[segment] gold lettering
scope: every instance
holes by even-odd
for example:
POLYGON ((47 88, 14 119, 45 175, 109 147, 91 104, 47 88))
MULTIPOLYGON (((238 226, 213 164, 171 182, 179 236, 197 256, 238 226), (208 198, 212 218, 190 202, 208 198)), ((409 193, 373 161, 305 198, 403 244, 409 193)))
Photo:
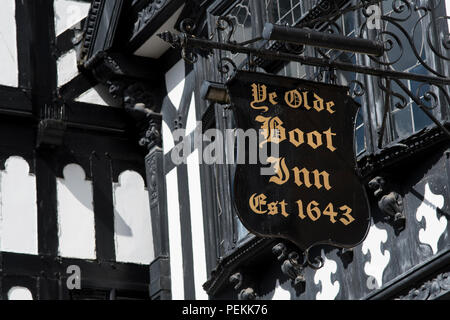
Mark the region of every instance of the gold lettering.
POLYGON ((280 202, 281 209, 281 213, 284 217, 288 217, 289 215, 286 211, 287 202, 286 204, 285 200, 281 201, 283 202, 280 202))
POLYGON ((330 222, 334 224, 335 222, 336 224, 336 219, 335 219, 338 213, 335 210, 334 212, 334 207, 332 203, 329 203, 329 204, 323 212, 324 215, 328 215, 330 218, 330 222))
POLYGON ((315 170, 312 172, 314 176, 314 184, 317 189, 322 189, 320 188, 325 187, 326 190, 330 190, 333 188, 330 186, 329 179, 329 174, 325 171, 320 172, 317 170, 315 170), (322 183, 321 183, 320 179, 322 176, 322 183))
POLYGON ((338 209, 346 212, 343 213, 343 216, 346 218, 342 218, 338 219, 345 225, 348 225, 354 221, 355 221, 355 218, 349 214, 352 212, 352 209, 346 205, 343 206, 338 209))
POLYGON ((311 188, 313 185, 319 190, 324 187, 327 191, 332 189, 329 179, 330 175, 325 171, 320 172, 317 170, 313 170, 312 174, 314 181, 314 185, 311 181, 311 172, 304 168, 300 170, 298 167, 294 167, 292 170, 294 174, 294 178, 295 184, 299 187, 303 185, 307 188, 311 188))
POLYGON ((312 221, 316 221, 320 218, 321 214, 321 212, 319 208, 318 209, 319 203, 315 201, 313 201, 309 203, 306 210, 309 217, 312 221))
POLYGON ((265 140, 259 144, 261 148, 266 142, 280 143, 286 139, 286 132, 283 126, 283 121, 278 117, 270 118, 268 117, 258 116, 254 119, 258 122, 262 123, 261 127, 263 136, 265 140))
POLYGON ((303 92, 304 104, 305 109, 310 110, 311 108, 311 106, 309 106, 308 99, 308 92, 303 92))
POLYGON ((251 108, 255 109, 256 110, 263 110, 263 112, 266 112, 270 109, 266 106, 256 106, 256 104, 261 104, 265 102, 267 98, 267 87, 264 85, 257 84, 253 83, 251 86, 252 90, 253 101, 250 104, 251 108))
POLYGON ((270 93, 269 96, 269 100, 271 104, 276 105, 278 103, 275 99, 277 98, 277 94, 274 92, 272 93, 270 93))
POLYGON ((296 147, 298 147, 304 143, 304 132, 297 128, 289 132, 289 139, 292 144, 296 147))
POLYGON ((266 201, 264 201, 268 198, 263 194, 258 195, 258 197, 256 193, 252 195, 249 200, 249 205, 252 211, 256 213, 257 214, 264 214, 268 211, 266 210, 262 210, 262 206, 266 205, 266 201))
POLYGON ((332 101, 328 102, 327 101, 326 107, 328 112, 331 114, 335 113, 336 111, 331 109, 334 105, 335 107, 335 103, 332 101))
POLYGON ((286 183, 289 179, 290 178, 290 174, 285 162, 285 158, 278 158, 270 157, 266 160, 270 163, 274 164, 274 168, 275 172, 277 175, 276 177, 274 176, 270 178, 269 182, 276 183, 274 184, 282 185, 286 183), (281 171, 280 168, 280 163, 281 165, 281 171))
POLYGON ((314 131, 307 134, 308 141, 308 145, 310 145, 313 149, 317 149, 319 147, 323 144, 322 139, 322 135, 316 131, 314 131), (314 138, 315 136, 315 140, 314 138))
POLYGON ((298 215, 303 221, 306 217, 305 213, 304 215, 303 202, 301 200, 299 200, 296 202, 298 206, 298 211, 299 213, 298 215))
POLYGON ((303 101, 302 97, 300 93, 297 89, 295 89, 285 93, 285 101, 288 106, 295 109, 300 107, 301 106, 303 101))
POLYGON ((324 132, 324 133, 326 137, 327 143, 327 147, 330 151, 334 152, 336 149, 333 145, 333 137, 337 135, 334 132, 333 134, 330 127, 328 130, 324 132))
POLYGON ((316 99, 313 103, 314 109, 319 112, 322 112, 320 111, 324 110, 324 100, 316 94, 314 92, 314 98, 316 99))
POLYGON ((303 185, 303 184, 308 188, 312 187, 312 185, 310 181, 310 172, 305 168, 304 168, 301 170, 299 170, 296 166, 293 170, 294 174, 295 182, 299 187, 303 185), (301 179, 300 174, 304 175, 303 176, 303 179, 301 179))
POLYGON ((278 202, 273 202, 268 204, 268 211, 269 209, 268 215, 277 215, 279 213, 278 210, 278 202))

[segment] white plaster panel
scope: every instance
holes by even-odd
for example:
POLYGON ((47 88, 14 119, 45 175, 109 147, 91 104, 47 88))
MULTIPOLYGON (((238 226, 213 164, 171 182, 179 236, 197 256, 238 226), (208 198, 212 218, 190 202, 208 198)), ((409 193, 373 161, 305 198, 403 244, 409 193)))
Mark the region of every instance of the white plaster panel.
POLYGON ((12 287, 8 292, 7 297, 8 295, 8 300, 18 300, 22 301, 29 300, 33 300, 32 294, 29 289, 28 289, 24 287, 15 286, 17 287, 12 287))
POLYGON ((145 57, 156 59, 160 58, 170 47, 170 44, 169 44, 158 37, 158 34, 167 31, 178 33, 174 28, 176 22, 181 12, 184 7, 184 3, 153 35, 137 50, 136 49, 135 55, 145 57))
POLYGON ((98 92, 96 88, 97 87, 95 87, 88 90, 75 99, 75 101, 87 103, 100 105, 105 106, 109 106, 109 105, 101 96, 98 92))
POLYGON ((186 127, 186 134, 188 135, 194 131, 196 129, 197 125, 196 116, 196 111, 195 96, 196 95, 192 94, 191 101, 189 109, 186 127))
POLYGON ((171 282, 172 300, 184 300, 184 285, 182 251, 180 215, 178 193, 178 183, 177 168, 175 168, 166 175, 167 197, 168 222, 169 232, 169 246, 170 262, 171 282))
POLYGON ((86 180, 86 176, 84 171, 78 164, 69 164, 64 168, 63 173, 64 179, 57 178, 57 199, 58 219, 59 241, 59 256, 66 257, 84 259, 96 259, 95 244, 95 220, 93 206, 93 198, 92 183, 86 180))
POLYGON ((171 102, 177 110, 179 109, 183 93, 185 81, 185 64, 184 60, 180 60, 166 73, 165 78, 166 86, 168 97, 171 102))
POLYGON ((119 177, 119 182, 114 185, 114 218, 115 234, 116 256, 116 261, 144 264, 149 264, 154 258, 154 253, 148 191, 145 188, 144 180, 141 175, 133 171, 125 171, 119 177))
POLYGON ((62 86, 71 80, 78 75, 77 60, 77 55, 75 49, 73 49, 68 52, 59 58, 57 62, 57 66, 58 76, 57 74, 58 82, 58 86, 62 86))
POLYGON ((15 0, 2 0, 0 14, 0 84, 3 85, 17 87, 18 85, 18 73, 16 29, 15 10, 15 0))
POLYGON ((204 230, 201 189, 198 152, 194 151, 187 159, 190 205, 191 221, 191 227, 193 255, 194 277, 195 290, 196 300, 208 300, 208 296, 202 286, 207 280, 206 256, 204 230))
POLYGON ((174 141, 173 136, 169 127, 164 120, 162 123, 163 144, 164 153, 166 154, 171 151, 174 147, 175 145, 174 141))
POLYGON ((38 254, 37 220, 36 187, 35 177, 31 175, 28 163, 23 158, 14 156, 5 161, 5 171, 0 171, 0 245, 1 251, 29 254, 38 254))
POLYGON ((56 37, 62 33, 66 30, 70 28, 77 23, 87 16, 90 8, 90 3, 80 2, 81 1, 61 0, 54 0, 55 26, 56 37))

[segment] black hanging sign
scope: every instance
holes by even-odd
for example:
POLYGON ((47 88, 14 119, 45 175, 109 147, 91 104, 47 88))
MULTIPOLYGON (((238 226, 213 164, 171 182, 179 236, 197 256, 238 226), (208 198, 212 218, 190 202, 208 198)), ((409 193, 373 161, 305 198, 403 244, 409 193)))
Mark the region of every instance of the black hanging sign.
MULTIPOLYGON (((249 138, 245 144, 245 163, 237 164, 234 180, 234 201, 240 220, 249 231, 262 237, 281 237, 292 241, 304 251, 317 244, 327 244, 348 248, 353 247, 362 242, 368 231, 370 220, 369 207, 365 190, 356 172, 356 162, 354 152, 354 131, 356 115, 359 107, 348 94, 348 88, 296 79, 249 72, 239 72, 227 84, 238 128, 242 132, 258 130, 261 134, 256 149, 278 145, 278 157, 269 151, 266 157, 255 163, 249 163, 252 153, 259 152, 250 146, 249 138), (263 175, 261 169, 272 166, 272 175, 263 175)), ((242 143, 238 149, 242 151, 242 143)))

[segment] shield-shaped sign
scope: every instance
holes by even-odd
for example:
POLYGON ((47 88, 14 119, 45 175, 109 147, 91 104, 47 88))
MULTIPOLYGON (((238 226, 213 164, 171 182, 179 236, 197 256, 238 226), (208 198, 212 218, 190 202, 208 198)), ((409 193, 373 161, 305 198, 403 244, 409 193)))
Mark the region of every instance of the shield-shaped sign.
POLYGON ((250 72, 239 72, 227 84, 238 128, 245 132, 258 130, 260 138, 256 147, 251 145, 248 140, 236 142, 245 145, 246 162, 237 164, 234 180, 234 201, 240 220, 249 231, 259 236, 285 238, 292 241, 301 249, 306 250, 317 244, 327 244, 348 248, 356 246, 366 237, 370 222, 370 212, 366 193, 357 173, 354 149, 354 132, 356 115, 359 107, 348 94, 348 88, 339 86, 250 72), (249 163, 252 154, 267 146, 278 147, 278 154, 274 155, 269 151, 266 157, 260 157, 258 162, 249 163), (272 175, 262 174, 262 168, 272 167, 272 175))

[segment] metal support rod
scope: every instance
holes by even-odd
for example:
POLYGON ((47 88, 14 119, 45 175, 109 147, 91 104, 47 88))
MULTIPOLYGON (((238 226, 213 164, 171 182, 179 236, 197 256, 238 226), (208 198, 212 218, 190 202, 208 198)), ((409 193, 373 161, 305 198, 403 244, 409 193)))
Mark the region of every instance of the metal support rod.
POLYGON ((267 59, 273 60, 292 61, 299 62, 305 65, 339 69, 340 70, 382 77, 386 77, 416 81, 425 82, 432 84, 446 85, 450 85, 450 78, 440 78, 432 76, 409 73, 391 70, 385 70, 364 66, 360 66, 348 63, 332 61, 325 59, 310 57, 306 57, 264 49, 258 49, 227 43, 221 43, 205 39, 191 37, 184 34, 176 34, 169 32, 165 32, 157 36, 175 47, 190 48, 217 49, 236 53, 251 54, 267 59))
POLYGON ((304 29, 286 26, 276 25, 266 22, 262 35, 264 39, 269 40, 283 41, 292 43, 317 47, 365 54, 377 56, 381 56, 384 52, 384 46, 382 42, 373 40, 350 37, 324 32, 320 32, 308 29, 304 29))

